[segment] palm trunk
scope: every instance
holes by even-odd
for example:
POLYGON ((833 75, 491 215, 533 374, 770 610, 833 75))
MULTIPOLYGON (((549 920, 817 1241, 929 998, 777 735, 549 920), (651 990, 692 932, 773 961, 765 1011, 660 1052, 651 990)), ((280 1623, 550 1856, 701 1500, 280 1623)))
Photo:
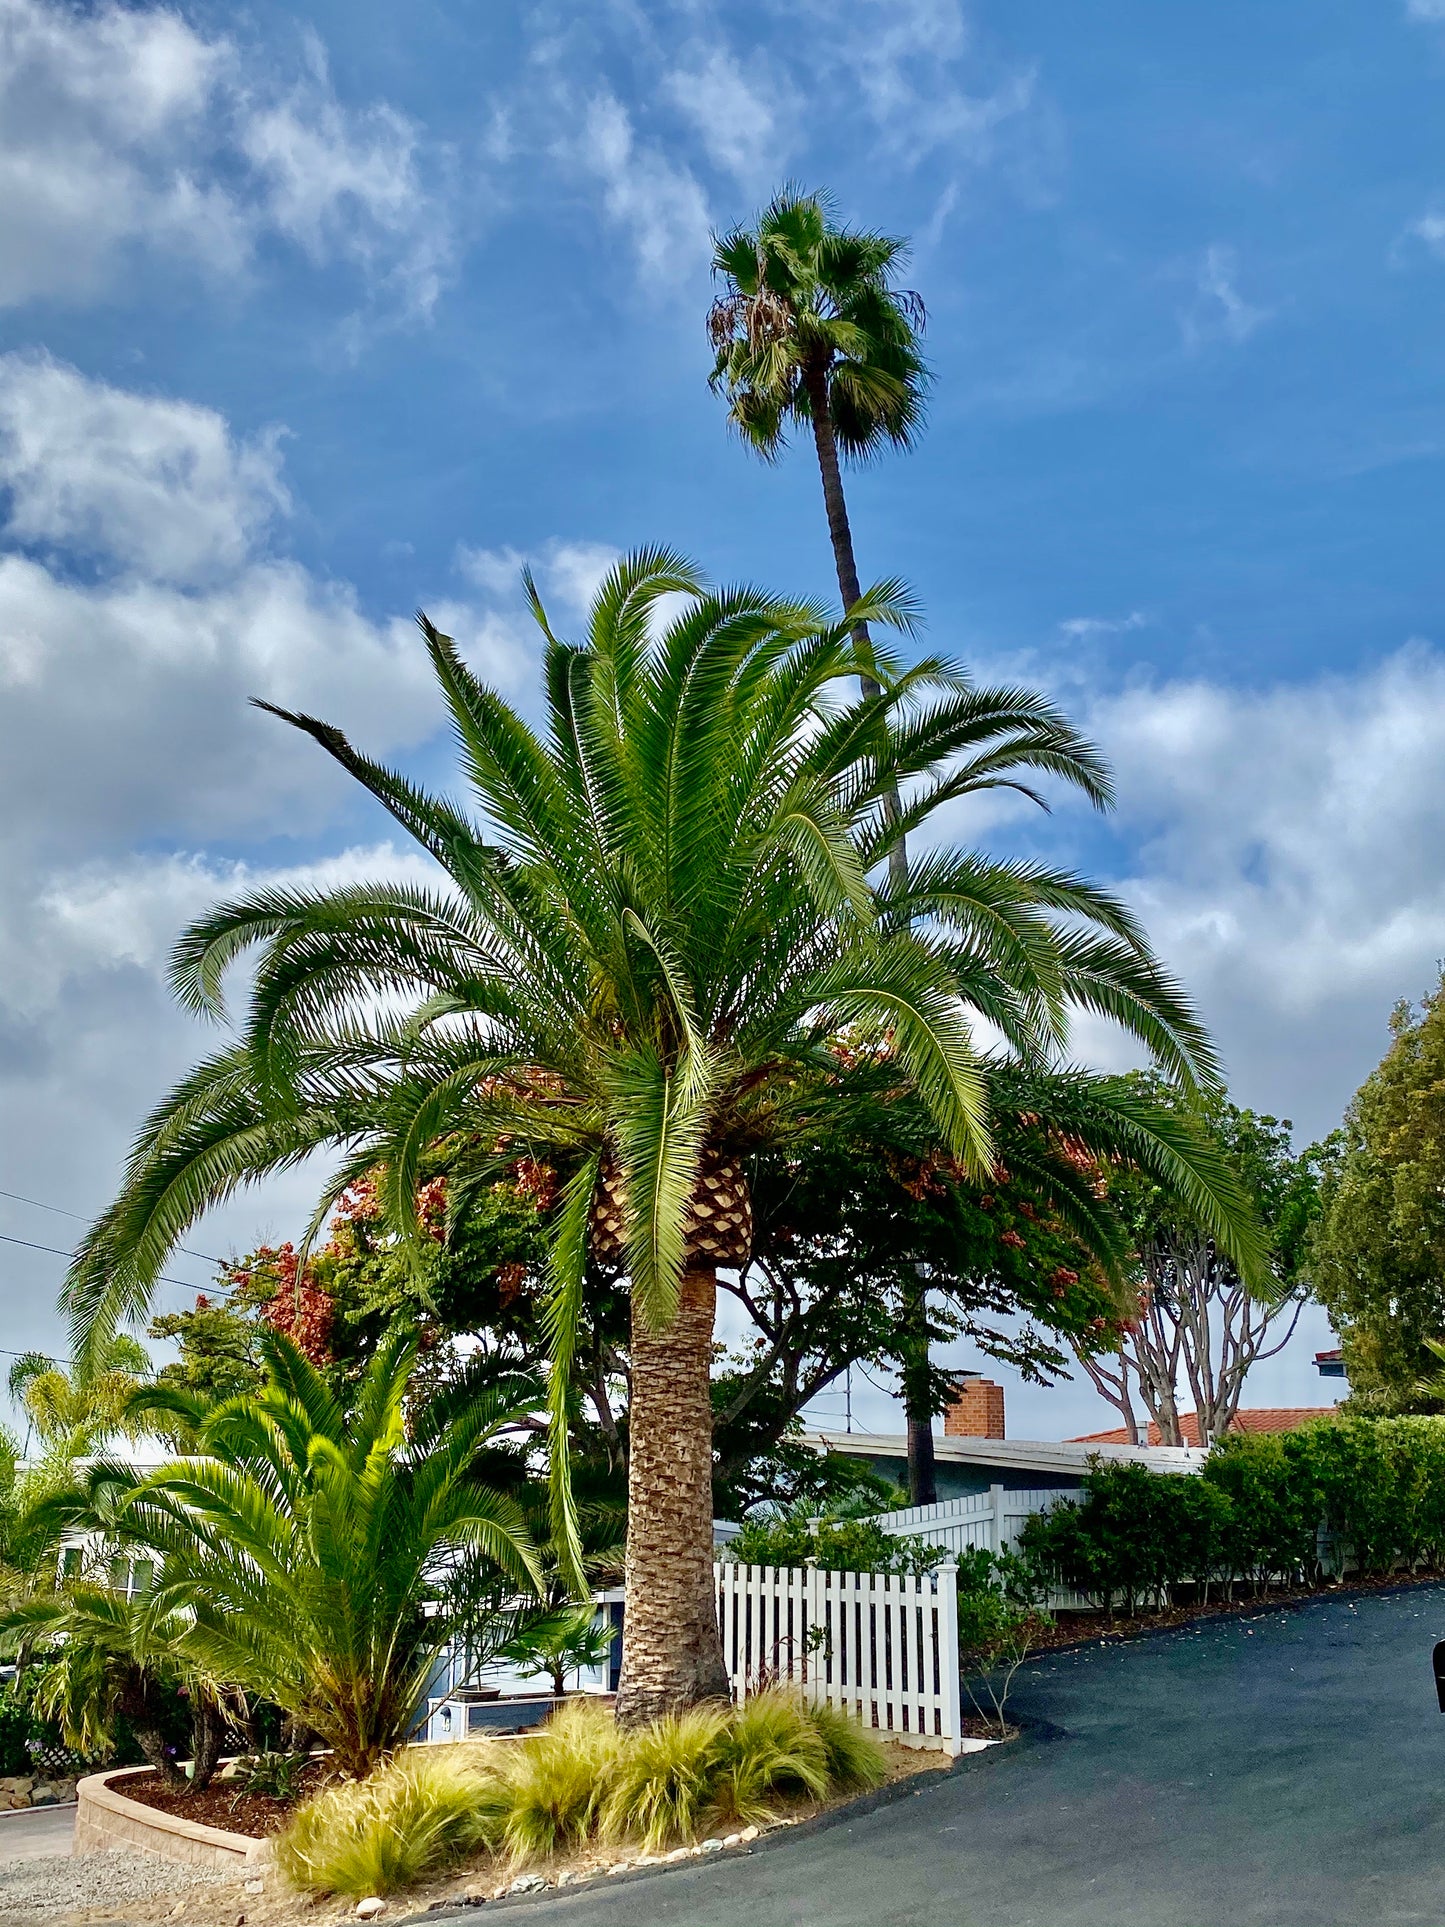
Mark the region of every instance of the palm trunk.
MULTIPOLYGON (((826 368, 815 362, 806 375, 812 426, 840 592, 845 609, 854 606, 861 593, 828 395, 826 368)), ((912 1504, 936 1503, 936 1476, 931 1412, 910 1391, 905 1368, 904 1397, 907 1420, 909 1492, 912 1504)), ((925 1380, 929 1343, 923 1294, 905 1295, 905 1345, 909 1351, 922 1350, 925 1380)), ((908 877, 906 839, 900 835, 888 850, 889 877, 896 890, 906 888, 908 877)), ((883 795, 884 820, 896 824, 902 812, 897 785, 889 784, 883 795)), ((865 650, 872 647, 867 622, 857 621, 851 629, 855 639, 865 650)), ((860 674, 860 688, 865 698, 878 696, 882 689, 874 677, 860 674)))
POLYGON ((676 1316, 666 1331, 651 1330, 634 1300, 632 1312, 624 1651, 616 1705, 616 1717, 622 1726, 637 1726, 700 1702, 730 1697, 717 1624, 713 1569, 711 1357, 717 1276, 712 1266, 696 1266, 683 1275, 676 1316))
POLYGON ((933 1431, 933 1414, 930 1390, 927 1288, 920 1278, 906 1282, 902 1296, 902 1364, 901 1379, 907 1430, 907 1459, 909 1502, 916 1506, 937 1504, 936 1467, 933 1431))

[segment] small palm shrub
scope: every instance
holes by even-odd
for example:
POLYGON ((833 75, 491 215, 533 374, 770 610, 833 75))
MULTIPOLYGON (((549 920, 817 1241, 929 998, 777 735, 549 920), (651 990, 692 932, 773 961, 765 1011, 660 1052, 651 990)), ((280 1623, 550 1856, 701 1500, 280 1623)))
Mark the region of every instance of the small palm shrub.
POLYGON ((705 1815, 712 1811, 723 1766, 725 1738, 733 1718, 730 1708, 707 1704, 664 1718, 629 1733, 615 1765, 602 1816, 602 1831, 608 1839, 636 1838, 651 1852, 695 1834, 705 1815))
POLYGON ((291 1884, 302 1891, 339 1894, 355 1898, 383 1895, 413 1884, 500 1836, 505 1814, 500 1777, 492 1771, 491 1748, 466 1746, 443 1749, 414 1749, 401 1754, 363 1781, 334 1782, 300 1809, 276 1844, 277 1863, 291 1884))

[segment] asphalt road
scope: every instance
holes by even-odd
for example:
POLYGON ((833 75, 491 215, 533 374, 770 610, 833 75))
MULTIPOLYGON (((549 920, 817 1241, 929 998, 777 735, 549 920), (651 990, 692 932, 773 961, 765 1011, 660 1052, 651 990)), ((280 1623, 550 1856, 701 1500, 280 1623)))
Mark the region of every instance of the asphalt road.
POLYGON ((72 1805, 0 1812, 0 1862, 70 1854, 76 1810, 72 1805))
POLYGON ((1061 1737, 991 1751, 891 1806, 746 1856, 729 1856, 526 1905, 529 1922, 566 1927, 1379 1927, 1389 1923, 1445 1923, 1445 1719, 1437 1710, 1429 1653, 1445 1632, 1445 1587, 1333 1599, 1038 1661, 1020 1675, 1017 1709, 1064 1730, 1061 1737))

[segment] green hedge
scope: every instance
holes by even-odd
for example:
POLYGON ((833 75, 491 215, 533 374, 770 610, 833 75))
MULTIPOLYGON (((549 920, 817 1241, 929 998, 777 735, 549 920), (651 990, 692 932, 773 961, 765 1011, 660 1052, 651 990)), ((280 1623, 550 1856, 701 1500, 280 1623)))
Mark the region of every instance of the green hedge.
POLYGON ((1382 1420, 1322 1420, 1289 1434, 1234 1434, 1214 1446, 1199 1477, 1151 1473, 1141 1466, 1097 1464, 1085 1480, 1084 1497, 1029 1520, 1021 1541, 1027 1557, 1053 1582, 1096 1599, 1109 1612, 1118 1601, 1131 1614, 1147 1601, 1162 1602, 1182 1583, 1201 1588, 1319 1583, 1349 1568, 1366 1576, 1445 1566, 1445 1418, 1403 1418, 1382 1420))

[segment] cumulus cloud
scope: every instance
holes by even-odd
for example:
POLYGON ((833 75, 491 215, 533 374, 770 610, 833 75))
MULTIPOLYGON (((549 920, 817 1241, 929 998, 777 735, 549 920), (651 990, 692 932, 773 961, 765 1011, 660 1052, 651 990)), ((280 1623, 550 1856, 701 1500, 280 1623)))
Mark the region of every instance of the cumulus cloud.
POLYGON ((166 581, 192 584, 236 568, 251 551, 274 515, 288 508, 276 435, 239 443, 217 412, 186 402, 138 395, 90 380, 45 353, 0 355, 0 474, 9 493, 9 534, 14 541, 48 545, 112 561, 166 581))
POLYGON ((522 570, 530 565, 545 602, 555 600, 569 615, 584 615, 605 575, 618 560, 619 551, 607 544, 551 538, 529 553, 510 547, 498 549, 459 547, 456 566, 465 577, 493 599, 518 598, 522 570))
POLYGON ((445 221, 422 180, 419 131, 389 106, 344 107, 332 91, 319 43, 309 40, 303 74, 286 79, 227 37, 208 37, 171 8, 104 4, 84 10, 52 0, 0 0, 0 306, 44 297, 87 298, 111 288, 137 250, 179 257, 220 275, 242 273, 267 235, 282 237, 318 261, 350 260, 377 281, 403 281, 407 305, 423 310, 434 300, 447 247, 445 221))
POLYGON ((1397 998, 1420 995, 1438 979, 1445 908, 1445 656, 1417 642, 1367 670, 1257 690, 1190 681, 1144 685, 1096 704, 1088 722, 1120 773, 1120 825, 1137 850, 1125 888, 1142 911, 1158 947, 1198 998, 1224 1049, 1232 1080, 1251 1104, 1290 1109, 1309 1132, 1327 1129, 1384 1047, 1386 1017, 1397 998))

